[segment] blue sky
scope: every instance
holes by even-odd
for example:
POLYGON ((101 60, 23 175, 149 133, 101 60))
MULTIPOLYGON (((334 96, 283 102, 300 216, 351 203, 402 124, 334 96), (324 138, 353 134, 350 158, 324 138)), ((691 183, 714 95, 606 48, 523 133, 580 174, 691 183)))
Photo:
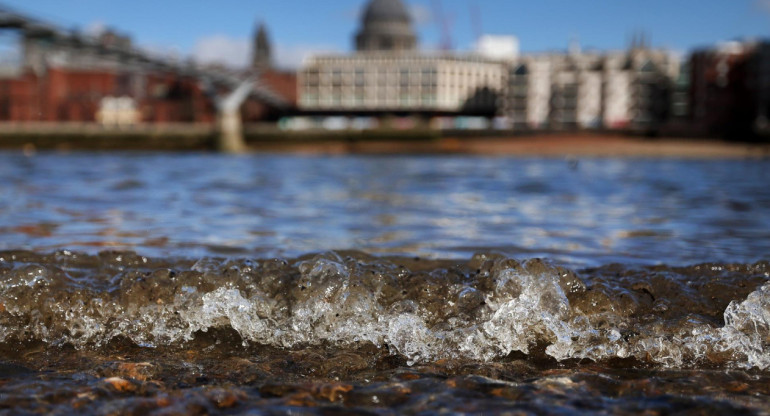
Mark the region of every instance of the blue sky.
MULTIPOLYGON (((202 60, 220 60, 235 64, 245 61, 255 22, 264 21, 269 27, 279 60, 284 66, 296 65, 304 54, 314 51, 346 51, 351 49, 351 37, 357 28, 357 15, 365 0, 136 0, 128 1, 106 0, 0 0, 2 4, 64 26, 92 30, 105 26, 113 27, 132 36, 136 44, 150 49, 195 56, 202 60)), ((770 38, 770 0, 441 0, 443 11, 451 23, 453 42, 458 49, 469 49, 476 38, 472 10, 479 10, 481 31, 490 34, 511 34, 519 37, 522 51, 531 52, 565 49, 571 37, 578 38, 583 48, 618 49, 626 47, 631 32, 642 30, 649 34, 653 45, 685 52, 693 48, 731 39, 753 37, 770 38)), ((434 11, 435 0, 405 0, 416 16, 421 46, 434 49, 439 43, 440 31, 434 11)))

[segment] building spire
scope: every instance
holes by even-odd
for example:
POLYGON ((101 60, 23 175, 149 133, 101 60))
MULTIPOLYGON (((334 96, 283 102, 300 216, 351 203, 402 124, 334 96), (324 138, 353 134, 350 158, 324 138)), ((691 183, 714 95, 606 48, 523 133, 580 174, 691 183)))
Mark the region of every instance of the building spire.
POLYGON ((263 69, 267 69, 272 67, 272 47, 265 23, 259 23, 254 39, 252 54, 252 62, 251 64, 252 68, 263 69))

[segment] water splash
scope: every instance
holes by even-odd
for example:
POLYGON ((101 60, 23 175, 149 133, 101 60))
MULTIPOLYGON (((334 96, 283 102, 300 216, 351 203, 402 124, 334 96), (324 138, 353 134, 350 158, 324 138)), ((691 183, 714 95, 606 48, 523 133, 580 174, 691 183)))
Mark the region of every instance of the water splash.
POLYGON ((80 348, 97 348, 117 339, 127 339, 138 345, 150 347, 181 345, 212 329, 230 328, 239 334, 242 342, 286 348, 331 343, 343 347, 370 343, 406 357, 410 364, 447 359, 497 361, 512 353, 543 354, 556 360, 583 359, 595 360, 632 359, 666 367, 689 367, 703 364, 764 369, 770 368, 770 287, 767 264, 633 269, 611 266, 577 273, 536 260, 522 262, 492 254, 477 254, 468 263, 375 258, 359 253, 326 253, 294 260, 233 260, 206 258, 197 261, 145 259, 132 253, 104 253, 94 256, 64 252, 48 255, 20 252, 3 254, 0 263, 0 342, 37 340, 54 345, 70 344, 80 348))

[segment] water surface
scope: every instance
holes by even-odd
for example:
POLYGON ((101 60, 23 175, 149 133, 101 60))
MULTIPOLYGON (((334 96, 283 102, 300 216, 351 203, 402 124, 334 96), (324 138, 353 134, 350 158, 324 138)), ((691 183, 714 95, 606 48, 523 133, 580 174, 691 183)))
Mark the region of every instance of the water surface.
POLYGON ((144 255, 194 257, 218 254, 268 257, 290 256, 341 249, 442 258, 467 258, 478 251, 499 251, 515 257, 546 257, 572 265, 597 265, 615 263, 686 265, 703 261, 754 262, 770 253, 770 189, 767 185, 768 161, 704 161, 625 159, 579 160, 471 157, 306 157, 270 155, 235 157, 201 154, 77 154, 73 155, 43 154, 29 159, 14 153, 0 154, 0 248, 50 251, 61 248, 93 252, 106 248, 137 250, 144 255))
POLYGON ((767 182, 768 162, 619 159, 550 159, 467 157, 309 157, 269 155, 234 157, 203 154, 43 154, 32 157, 3 152, 0 163, 0 407, 16 413, 163 414, 383 414, 481 413, 486 414, 623 413, 770 413, 770 194, 767 182))

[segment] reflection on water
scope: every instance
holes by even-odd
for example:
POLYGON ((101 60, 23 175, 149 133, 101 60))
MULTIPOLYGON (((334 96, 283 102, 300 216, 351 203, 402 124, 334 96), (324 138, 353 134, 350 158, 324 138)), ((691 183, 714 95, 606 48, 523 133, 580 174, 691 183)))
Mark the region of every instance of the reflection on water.
POLYGON ((306 157, 266 155, 243 157, 192 154, 76 155, 43 154, 29 159, 15 153, 0 154, 0 249, 28 248, 46 251, 63 248, 93 252, 108 248, 133 249, 146 255, 195 257, 214 254, 288 256, 334 249, 356 249, 376 253, 465 258, 478 251, 493 250, 519 257, 545 256, 572 265, 596 265, 610 262, 688 264, 703 261, 753 262, 770 253, 770 189, 765 181, 769 162, 588 159, 576 165, 560 159, 453 157, 306 157))

